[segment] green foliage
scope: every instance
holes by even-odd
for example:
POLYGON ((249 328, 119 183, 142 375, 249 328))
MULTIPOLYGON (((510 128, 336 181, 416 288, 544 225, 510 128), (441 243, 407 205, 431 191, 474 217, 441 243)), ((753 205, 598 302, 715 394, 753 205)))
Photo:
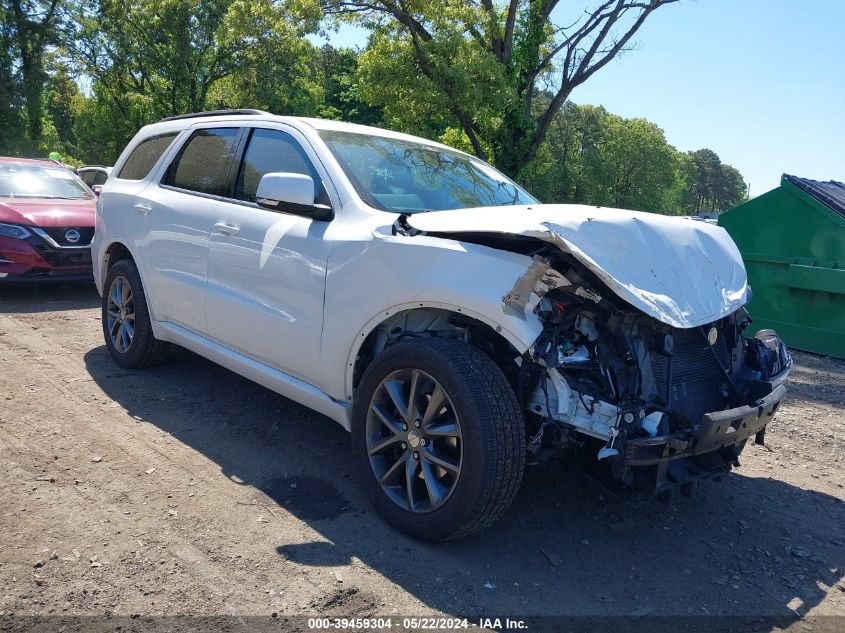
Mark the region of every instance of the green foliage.
POLYGON ((644 119, 624 119, 600 107, 576 105, 570 102, 556 115, 547 139, 537 157, 526 171, 525 185, 543 201, 559 201, 618 207, 672 214, 699 213, 728 209, 740 202, 744 193, 742 177, 735 168, 722 164, 716 154, 709 150, 686 154, 679 152, 666 141, 663 130, 644 119), (707 171, 693 158, 699 154, 708 156, 707 171))
POLYGON ((685 191, 684 204, 691 213, 701 213, 729 209, 745 200, 747 189, 740 172, 731 166, 723 164, 716 153, 707 148, 688 153, 683 169, 688 186, 685 191))
POLYGON ((488 159, 545 201, 607 205, 668 213, 703 212, 731 207, 743 198, 746 189, 740 174, 708 149, 682 154, 668 144, 661 129, 644 119, 624 119, 596 106, 579 106, 568 101, 569 92, 621 51, 647 15, 668 1, 613 0, 603 12, 586 13, 570 27, 558 28, 549 19, 550 0, 470 3, 452 0, 226 0, 3 0, 0 11, 0 142, 1 154, 43 155, 58 150, 68 163, 113 163, 139 127, 170 115, 211 109, 258 108, 281 114, 316 116, 396 129, 431 138, 488 159), (340 20, 356 21, 372 30, 364 51, 314 46, 306 35, 320 31, 326 35, 340 20))
POLYGON ((358 57, 356 52, 350 49, 336 49, 327 44, 320 49, 320 69, 323 79, 323 102, 319 113, 319 117, 369 125, 378 125, 383 123, 383 116, 380 108, 369 104, 361 96, 361 85, 357 77, 358 57))
POLYGON ((441 131, 454 126, 462 129, 477 156, 493 161, 504 172, 520 180, 543 146, 556 117, 573 90, 627 48, 632 38, 652 12, 676 0, 605 0, 574 8, 570 24, 555 24, 550 17, 559 0, 512 0, 508 2, 447 0, 322 0, 327 12, 337 19, 353 20, 372 29, 371 41, 360 62, 366 100, 381 107, 391 125, 416 133, 441 131))

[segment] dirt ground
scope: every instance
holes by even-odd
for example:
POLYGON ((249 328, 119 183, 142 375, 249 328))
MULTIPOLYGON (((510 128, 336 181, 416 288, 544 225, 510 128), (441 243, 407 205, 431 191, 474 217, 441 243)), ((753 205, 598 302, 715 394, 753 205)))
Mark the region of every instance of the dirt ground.
POLYGON ((670 508, 654 503, 631 509, 557 467, 529 471, 514 506, 494 528, 461 541, 437 546, 418 543, 389 529, 370 508, 351 473, 347 433, 333 422, 186 351, 178 351, 162 367, 128 372, 111 363, 102 341, 97 292, 88 285, 36 289, 0 287, 0 617, 31 614, 140 616, 190 614, 279 617, 296 614, 332 616, 417 615, 615 615, 627 617, 692 615, 801 616, 804 629, 813 630, 824 616, 836 616, 845 631, 845 362, 797 352, 788 398, 766 433, 767 447, 748 445, 740 469, 717 482, 704 482, 693 500, 681 498, 670 508))

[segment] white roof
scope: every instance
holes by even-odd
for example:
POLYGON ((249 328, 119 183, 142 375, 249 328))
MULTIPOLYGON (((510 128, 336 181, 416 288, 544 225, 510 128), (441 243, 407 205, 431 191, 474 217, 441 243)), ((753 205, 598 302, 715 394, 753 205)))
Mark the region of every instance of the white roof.
POLYGON ((166 120, 151 124, 144 127, 145 136, 159 134, 186 129, 198 123, 255 123, 263 121, 270 121, 287 123, 298 128, 306 125, 316 130, 330 130, 388 138, 423 144, 449 151, 467 154, 449 146, 431 140, 381 128, 339 121, 315 118, 275 115, 270 113, 250 114, 237 113, 208 116, 185 117, 173 120, 166 120))

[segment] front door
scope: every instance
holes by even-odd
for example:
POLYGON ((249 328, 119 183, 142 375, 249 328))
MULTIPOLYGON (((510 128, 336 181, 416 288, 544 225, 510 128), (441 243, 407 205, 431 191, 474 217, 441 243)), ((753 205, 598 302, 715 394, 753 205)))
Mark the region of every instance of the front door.
POLYGON ((265 173, 278 172, 298 173, 311 176, 315 183, 315 198, 323 192, 322 181, 302 141, 293 130, 285 130, 254 128, 249 133, 230 197, 219 204, 211 234, 207 300, 208 329, 213 340, 265 364, 310 382, 318 382, 316 374, 319 364, 328 243, 324 238, 330 223, 261 208, 254 201, 259 180, 265 173))

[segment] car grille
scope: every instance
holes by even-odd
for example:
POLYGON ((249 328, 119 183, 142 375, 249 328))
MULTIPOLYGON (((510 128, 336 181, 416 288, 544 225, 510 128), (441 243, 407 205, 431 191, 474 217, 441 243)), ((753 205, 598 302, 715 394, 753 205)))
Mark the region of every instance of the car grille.
POLYGON ((60 246, 75 247, 89 246, 94 234, 94 227, 51 227, 42 229, 60 246), (68 241, 65 235, 69 230, 74 230, 80 234, 80 239, 73 243, 68 241))
MULTIPOLYGON (((673 353, 671 358, 652 353, 652 369, 656 381, 658 393, 666 398, 668 408, 697 424, 704 413, 722 410, 727 406, 725 370, 730 369, 730 357, 725 338, 721 332, 712 350, 700 328, 673 330, 673 353), (671 384, 666 384, 670 378, 671 384)), ((708 332, 711 326, 705 326, 704 331, 708 332)))
POLYGON ((60 250, 43 243, 31 243, 45 261, 54 267, 80 267, 90 270, 92 261, 90 249, 87 248, 60 250))

